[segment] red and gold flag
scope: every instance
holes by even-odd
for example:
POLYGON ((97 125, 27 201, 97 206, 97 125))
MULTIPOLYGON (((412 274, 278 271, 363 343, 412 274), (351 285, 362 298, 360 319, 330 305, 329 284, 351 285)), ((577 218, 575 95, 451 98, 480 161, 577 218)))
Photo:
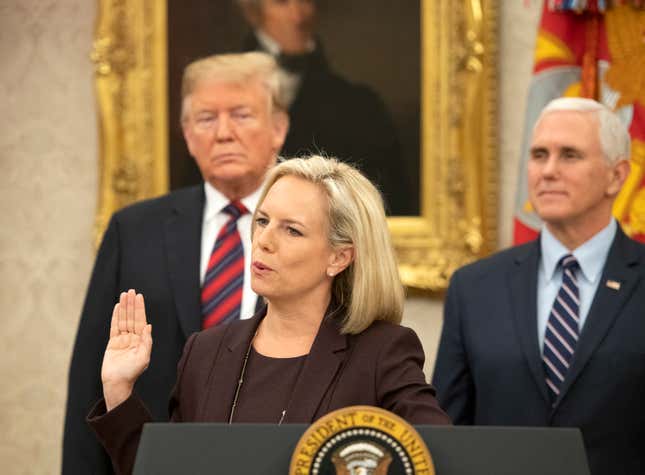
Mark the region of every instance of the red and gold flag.
POLYGON ((514 243, 519 244, 537 238, 541 223, 529 204, 526 180, 526 170, 532 129, 541 110, 551 100, 558 97, 590 97, 602 102, 617 113, 628 127, 632 138, 631 172, 614 205, 614 214, 628 235, 645 243, 645 12, 638 1, 625 2, 581 1, 563 1, 545 0, 535 48, 534 70, 527 103, 519 180, 514 221, 514 243))

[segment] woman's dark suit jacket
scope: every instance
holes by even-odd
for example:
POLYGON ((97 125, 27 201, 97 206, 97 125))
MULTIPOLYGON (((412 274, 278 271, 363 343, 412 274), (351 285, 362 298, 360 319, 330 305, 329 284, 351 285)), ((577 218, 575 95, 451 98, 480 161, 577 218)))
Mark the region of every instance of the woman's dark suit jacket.
MULTIPOLYGON (((450 424, 450 419, 440 408, 435 397, 435 391, 426 381, 423 371, 424 353, 417 335, 410 329, 378 320, 358 335, 341 335, 337 319, 327 317, 322 323, 292 394, 290 406, 286 410, 284 423, 310 423, 336 409, 353 405, 373 405, 389 410, 413 424, 450 424)), ((263 311, 251 319, 234 322, 227 326, 212 328, 192 335, 187 342, 178 367, 177 381, 170 400, 171 420, 175 422, 227 422, 246 351, 264 314, 263 311)), ((109 453, 117 473, 131 473, 142 427, 151 417, 142 402, 134 395, 106 414, 104 401, 100 401, 88 416, 88 421, 109 453)))

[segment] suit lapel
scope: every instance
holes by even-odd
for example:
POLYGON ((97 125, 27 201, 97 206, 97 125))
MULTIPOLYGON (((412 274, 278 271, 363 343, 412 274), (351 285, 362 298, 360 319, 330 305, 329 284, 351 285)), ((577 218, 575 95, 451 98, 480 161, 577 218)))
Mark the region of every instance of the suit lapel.
POLYGON ((567 392, 581 373, 594 352, 598 347, 620 313, 621 309, 630 297, 639 279, 639 275, 632 267, 637 264, 639 259, 633 243, 627 237, 619 227, 618 229, 603 271, 574 355, 573 363, 564 380, 558 402, 564 398, 567 392), (617 290, 607 287, 607 280, 619 282, 621 287, 617 290))
POLYGON ((263 297, 262 296, 258 296, 256 302, 255 309, 254 313, 258 313, 263 310, 266 306, 266 303, 263 297))
POLYGON ((267 313, 264 309, 252 318, 231 324, 222 338, 223 342, 213 362, 212 372, 207 385, 209 393, 204 400, 204 405, 201 412, 202 416, 199 420, 218 422, 228 422, 232 405, 237 388, 238 381, 240 377, 245 356, 259 324, 267 313))
POLYGON ((541 354, 538 342, 537 327, 537 280, 539 257, 539 239, 525 247, 525 252, 515 258, 515 266, 508 276, 508 281, 511 291, 512 311, 519 337, 520 344, 527 361, 528 366, 540 393, 546 403, 550 404, 546 386, 541 354))
MULTIPOLYGON (((347 337, 339 333, 336 321, 330 318, 325 318, 316 337, 299 378, 295 385, 283 423, 312 422, 329 387, 344 361, 347 337)), ((204 401, 200 420, 207 421, 227 422, 242 368, 244 357, 258 326, 266 313, 266 307, 251 319, 230 325, 226 334, 222 337, 224 342, 220 351, 215 359, 208 385, 209 392, 204 401)))
POLYGON ((201 230, 205 197, 202 186, 196 186, 177 196, 172 211, 165 224, 166 251, 168 266, 168 272, 177 312, 181 327, 186 337, 195 332, 200 330, 201 324, 200 291, 199 272, 200 266, 201 230))
POLYGON ((294 423, 313 422, 314 418, 321 403, 326 394, 328 389, 342 365, 346 355, 345 350, 348 344, 347 335, 341 335, 338 328, 338 322, 336 318, 326 317, 323 321, 309 353, 301 374, 296 384, 284 419, 284 423, 294 423))

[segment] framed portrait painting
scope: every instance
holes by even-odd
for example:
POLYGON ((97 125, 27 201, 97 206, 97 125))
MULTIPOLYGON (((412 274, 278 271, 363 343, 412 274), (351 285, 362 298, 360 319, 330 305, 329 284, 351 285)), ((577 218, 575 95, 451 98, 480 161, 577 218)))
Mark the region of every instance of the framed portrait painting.
MULTIPOLYGON (((306 115, 297 109, 300 94, 304 96, 309 72, 304 73, 290 110, 293 138, 288 136, 283 153, 286 157, 310 153, 323 153, 356 164, 383 192, 402 279, 410 287, 440 291, 446 287, 451 273, 458 267, 496 249, 497 168, 496 157, 496 3, 492 0, 427 0, 396 2, 385 0, 319 0, 315 3, 315 50, 329 75, 319 83, 346 85, 313 92, 322 105, 306 115), (309 131, 303 124, 314 124, 309 131)), ((186 149, 179 124, 181 73, 189 61, 212 54, 256 49, 253 40, 256 30, 235 0, 123 0, 118 2, 101 0, 92 58, 96 66, 96 85, 100 116, 101 152, 101 182, 96 224, 97 240, 113 211, 129 203, 201 180, 186 149)))

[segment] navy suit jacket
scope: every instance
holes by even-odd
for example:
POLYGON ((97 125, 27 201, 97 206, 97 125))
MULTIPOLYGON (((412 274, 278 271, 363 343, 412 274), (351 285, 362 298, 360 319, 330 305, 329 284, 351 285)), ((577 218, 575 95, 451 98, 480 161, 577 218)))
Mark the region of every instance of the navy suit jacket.
POLYGON ((577 427, 581 429, 592 474, 610 473, 637 474, 645 473, 645 297, 645 246, 635 242, 618 229, 609 253, 570 368, 554 406, 549 401, 537 333, 537 280, 540 251, 539 241, 509 249, 458 270, 453 276, 446 299, 444 323, 433 380, 440 403, 456 424, 530 426, 577 427), (619 282, 621 287, 616 290, 606 285, 608 280, 619 282))
POLYGON ((110 222, 97 255, 80 320, 70 367, 63 450, 63 474, 112 474, 112 466, 108 457, 85 422, 86 415, 96 400, 102 397, 100 373, 103 355, 109 336, 109 326, 112 310, 121 292, 133 288, 145 295, 147 316, 154 329, 155 344, 152 352, 150 366, 137 382, 136 391, 145 401, 154 418, 159 421, 168 420, 168 401, 175 381, 177 365, 188 337, 201 329, 201 289, 199 276, 202 220, 205 196, 202 184, 174 192, 159 198, 138 203, 115 213, 110 222))

